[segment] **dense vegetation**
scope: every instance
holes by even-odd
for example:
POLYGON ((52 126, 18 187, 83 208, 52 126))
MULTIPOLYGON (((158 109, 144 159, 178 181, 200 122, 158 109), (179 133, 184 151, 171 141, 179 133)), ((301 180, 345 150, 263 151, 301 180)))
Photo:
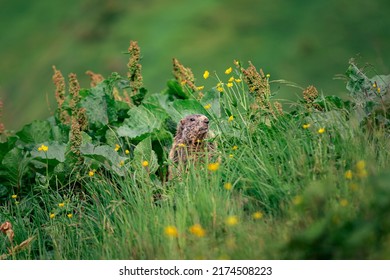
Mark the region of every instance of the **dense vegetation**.
POLYGON ((352 59, 345 74, 350 99, 321 95, 313 85, 303 89, 298 102, 290 103, 277 99, 278 85, 286 81, 276 80, 250 63, 235 61, 221 74, 204 71, 203 76, 196 79, 191 71, 174 58, 173 65, 174 79, 168 81, 166 89, 158 93, 150 93, 144 88, 140 62, 140 50, 136 42, 130 42, 128 72, 124 77, 116 72, 106 77, 89 71, 92 87, 81 89, 75 74, 68 74, 68 84, 60 71, 53 66, 57 108, 53 116, 45 120, 35 120, 14 134, 3 132, 0 148, 0 221, 2 234, 0 238, 0 259, 286 259, 381 259, 390 257, 390 224, 388 218, 390 212, 389 165, 389 93, 390 76, 380 75, 370 77, 352 59), (218 143, 217 160, 209 162, 190 162, 182 177, 167 181, 167 169, 171 163, 167 157, 178 120, 191 113, 206 114, 216 137, 208 140, 218 143), (214 86, 207 90, 203 85, 204 81, 214 79, 214 86))

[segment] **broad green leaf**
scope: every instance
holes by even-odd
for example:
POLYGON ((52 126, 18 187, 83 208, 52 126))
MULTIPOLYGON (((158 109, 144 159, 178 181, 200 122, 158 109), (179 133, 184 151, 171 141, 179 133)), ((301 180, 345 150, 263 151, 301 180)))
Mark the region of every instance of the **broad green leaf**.
POLYGON ((108 146, 109 145, 96 146, 90 143, 85 143, 87 144, 82 145, 80 149, 81 154, 86 157, 93 159, 101 163, 106 169, 115 171, 119 175, 123 175, 124 173, 123 167, 121 163, 127 160, 128 158, 119 156, 118 152, 115 151, 114 147, 108 146))
POLYGON ((21 131, 20 131, 15 135, 19 136, 20 140, 26 143, 33 143, 38 144, 44 142, 46 142, 52 140, 51 126, 49 122, 48 121, 44 121, 36 120, 29 124, 24 126, 21 131))
POLYGON ((134 151, 134 158, 133 160, 134 168, 139 170, 142 168, 147 168, 149 173, 153 173, 157 171, 158 167, 159 167, 157 157, 155 153, 152 149, 151 138, 147 137, 139 143, 136 147, 134 151), (148 162, 148 166, 146 167, 142 166, 143 161, 144 162, 146 161, 148 162))
POLYGON ((86 113, 89 124, 97 128, 99 128, 109 123, 110 119, 116 119, 115 110, 115 105, 114 101, 107 97, 104 91, 105 83, 101 83, 91 90, 91 93, 84 98, 80 103, 80 106, 86 109, 86 113))
POLYGON ((181 85, 175 80, 169 80, 167 83, 168 88, 167 93, 170 95, 172 95, 178 98, 184 99, 188 99, 191 98, 191 95, 183 89, 181 85))
POLYGON ((144 137, 147 134, 149 134, 161 128, 163 123, 163 120, 155 116, 151 110, 149 110, 143 106, 141 106, 132 108, 128 113, 130 117, 124 121, 123 125, 118 128, 117 132, 120 137, 128 137, 132 139, 144 137))
POLYGON ((48 147, 48 151, 47 152, 41 151, 38 150, 39 146, 38 144, 32 152, 31 150, 31 154, 32 158, 43 160, 54 160, 58 162, 65 162, 65 160, 66 144, 61 144, 57 142, 51 142, 47 143, 42 143, 48 147))
POLYGON ((176 122, 178 122, 183 118, 188 115, 193 114, 203 114, 207 116, 209 114, 208 113, 204 107, 196 100, 175 100, 173 103, 173 109, 177 112, 180 117, 179 119, 173 117, 177 115, 176 113, 172 115, 173 120, 176 122))
POLYGON ((26 166, 27 166, 28 159, 25 158, 22 150, 18 148, 15 147, 7 153, 4 157, 2 161, 2 167, 6 170, 7 174, 7 178, 11 183, 12 184, 16 185, 19 180, 27 170, 26 166))

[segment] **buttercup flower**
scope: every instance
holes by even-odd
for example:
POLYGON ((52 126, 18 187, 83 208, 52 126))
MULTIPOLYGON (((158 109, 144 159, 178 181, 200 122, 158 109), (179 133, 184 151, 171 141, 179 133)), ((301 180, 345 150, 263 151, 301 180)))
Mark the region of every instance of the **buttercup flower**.
POLYGON ((208 166, 208 170, 215 172, 216 171, 219 169, 219 164, 220 166, 219 162, 214 162, 216 163, 209 163, 208 166))
POLYGON ((353 178, 353 174, 351 170, 347 170, 345 173, 345 178, 349 180, 351 180, 353 178))
POLYGON ((12 199, 16 199, 17 197, 16 193, 15 195, 14 193, 11 197, 12 199))
POLYGON ((232 114, 228 119, 228 122, 230 122, 234 120, 234 118, 232 114))
POLYGON ((323 134, 325 132, 325 128, 320 128, 318 131, 319 134, 323 134))
POLYGON ((229 182, 228 182, 224 184, 224 188, 227 190, 231 190, 232 188, 232 184, 229 182))
POLYGON ((60 203, 57 205, 61 208, 65 206, 65 203, 60 203))
POLYGON ((72 218, 74 216, 72 215, 74 214, 71 213, 67 214, 68 219, 69 218, 72 218))
POLYGON ((38 152, 39 151, 47 152, 48 150, 48 146, 46 146, 43 144, 38 148, 38 152))
POLYGON ((176 227, 174 226, 168 226, 164 229, 164 233, 169 237, 178 237, 178 231, 176 227))
POLYGON ((211 104, 208 104, 203 107, 207 110, 209 110, 211 108, 211 104))
POLYGON ((196 89, 199 91, 204 89, 204 86, 198 86, 196 89))
POLYGON ((225 221, 225 223, 229 226, 234 226, 238 224, 238 217, 234 215, 232 216, 228 216, 225 221))
POLYGON ((304 124, 302 125, 303 129, 307 129, 311 126, 308 122, 308 124, 304 124))
POLYGON ((231 73, 232 71, 232 67, 229 67, 229 68, 225 70, 225 74, 227 74, 227 75, 231 73))
POLYGON ((120 149, 120 145, 118 144, 116 144, 115 147, 115 151, 118 151, 120 149))
POLYGON ((54 215, 56 214, 52 213, 49 215, 50 219, 52 219, 56 216, 54 215))
POLYGON ((95 173, 95 171, 94 170, 90 170, 88 173, 89 178, 90 177, 93 177, 95 173))
POLYGON ((210 73, 208 73, 210 72, 206 70, 203 75, 203 78, 206 79, 208 78, 210 73))
POLYGON ((205 235, 205 231, 200 224, 195 224, 189 228, 190 233, 191 233, 196 236, 199 237, 204 237, 205 235))
POLYGON ((125 152, 126 156, 127 155, 131 152, 130 151, 126 149, 125 152))
POLYGON ((252 218, 256 220, 261 219, 263 217, 263 213, 259 211, 256 212, 252 214, 252 218))
POLYGON ((149 164, 149 162, 145 160, 145 161, 142 162, 142 166, 145 167, 147 167, 149 164))

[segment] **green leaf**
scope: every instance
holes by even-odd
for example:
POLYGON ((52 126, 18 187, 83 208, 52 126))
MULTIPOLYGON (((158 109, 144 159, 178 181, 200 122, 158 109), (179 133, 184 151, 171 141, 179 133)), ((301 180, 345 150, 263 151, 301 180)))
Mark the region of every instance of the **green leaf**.
POLYGON ((175 80, 169 80, 167 83, 168 88, 167 93, 181 99, 190 99, 191 97, 191 95, 183 90, 183 89, 179 83, 175 80))
POLYGON ((6 175, 7 179, 12 183, 10 184, 16 185, 19 181, 19 180, 27 170, 26 166, 27 166, 28 159, 25 158, 22 150, 18 148, 15 147, 7 153, 4 157, 2 161, 2 166, 6 171, 6 175))
POLYGON ((31 153, 32 158, 36 159, 45 160, 54 160, 58 163, 59 162, 65 162, 66 144, 61 144, 57 142, 51 142, 47 143, 42 143, 49 147, 47 152, 39 151, 38 150, 38 144, 35 148, 31 153))
POLYGON ((107 170, 111 170, 115 171, 119 175, 124 175, 124 170, 120 166, 121 161, 125 162, 128 158, 119 156, 118 151, 117 153, 113 147, 106 145, 96 146, 90 143, 86 143, 80 147, 80 151, 83 156, 97 161, 102 164, 107 170))
POLYGON ((20 132, 16 133, 17 136, 19 136, 20 140, 26 143, 31 143, 40 144, 38 143, 46 142, 52 140, 52 136, 50 123, 48 121, 44 121, 36 120, 29 124, 24 126, 20 132))
POLYGON ((172 117, 175 122, 178 122, 183 118, 188 115, 193 114, 203 114, 207 116, 209 114, 208 113, 200 103, 196 100, 175 100, 173 103, 173 108, 177 113, 173 114, 172 117), (179 118, 176 117, 179 116, 179 118))
POLYGON ((134 158, 133 160, 134 168, 139 170, 146 167, 142 167, 142 162, 146 161, 148 162, 148 166, 147 166, 149 174, 150 173, 155 173, 159 167, 157 158, 156 154, 152 149, 151 137, 147 137, 138 144, 134 150, 134 158))
POLYGON ((132 139, 141 139, 146 137, 151 133, 157 130, 161 129, 163 121, 155 116, 152 111, 149 110, 143 106, 138 107, 133 107, 128 113, 130 117, 124 121, 123 125, 118 128, 117 132, 120 137, 128 137, 132 139))
POLYGON ((117 116, 116 117, 115 101, 108 97, 105 93, 105 87, 108 86, 104 83, 99 83, 96 87, 92 88, 90 94, 85 97, 80 103, 80 106, 86 109, 86 113, 89 124, 97 128, 101 128, 103 126, 108 124, 111 120, 116 120, 117 116))

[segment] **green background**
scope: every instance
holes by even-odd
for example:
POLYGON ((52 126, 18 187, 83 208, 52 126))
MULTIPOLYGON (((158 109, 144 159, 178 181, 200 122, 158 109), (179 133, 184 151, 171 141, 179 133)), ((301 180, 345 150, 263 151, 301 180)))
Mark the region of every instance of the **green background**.
MULTIPOLYGON (((59 1, 4 1, 0 2, 0 98, 4 101, 3 120, 7 129, 17 129, 35 119, 44 119, 55 109, 54 88, 51 82, 53 64, 66 76, 72 71, 78 75, 82 87, 89 87, 89 79, 84 73, 88 70, 107 75, 114 71, 125 74, 128 57, 125 53, 131 40, 138 41, 141 48, 144 82, 146 88, 153 92, 164 90, 166 80, 172 77, 172 58, 176 57, 186 66, 191 68, 198 79, 197 85, 214 86, 217 81, 210 79, 205 83, 201 76, 204 70, 216 71, 222 76, 224 70, 232 65, 233 58, 246 62, 250 59, 255 66, 271 74, 271 79, 283 79, 295 82, 304 87, 313 84, 325 94, 342 95, 345 91, 344 81, 334 79, 336 75, 345 73, 349 57, 359 57, 360 62, 372 64, 379 73, 389 74, 390 48, 390 0, 358 0, 296 1, 212 0, 187 1, 183 0, 139 0, 133 1, 115 0, 79 1, 75 0, 59 1)), ((293 99, 301 90, 293 88, 281 88, 283 98, 293 99)))

